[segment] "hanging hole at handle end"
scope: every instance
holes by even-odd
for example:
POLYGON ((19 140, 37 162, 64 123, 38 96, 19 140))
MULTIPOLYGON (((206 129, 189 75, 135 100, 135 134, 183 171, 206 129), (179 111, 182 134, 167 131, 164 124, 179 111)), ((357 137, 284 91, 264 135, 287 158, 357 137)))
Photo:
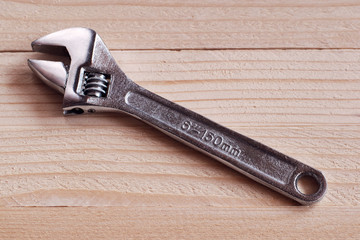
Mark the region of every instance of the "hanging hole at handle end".
POLYGON ((296 187, 299 192, 304 195, 313 195, 317 193, 320 189, 321 186, 319 181, 314 174, 308 173, 303 173, 298 176, 296 180, 296 187))

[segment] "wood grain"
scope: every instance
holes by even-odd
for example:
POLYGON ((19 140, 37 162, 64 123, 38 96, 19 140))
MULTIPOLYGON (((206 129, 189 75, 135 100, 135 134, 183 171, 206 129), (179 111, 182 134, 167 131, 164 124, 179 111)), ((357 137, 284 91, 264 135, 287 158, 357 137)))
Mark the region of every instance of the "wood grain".
MULTIPOLYGON (((223 207, 293 205, 290 201, 225 167, 213 160, 182 145, 139 121, 121 114, 98 114, 63 118, 61 108, 62 97, 34 77, 26 65, 26 58, 43 58, 43 55, 32 53, 2 53, 0 57, 2 78, 0 104, 1 145, 0 164, 1 205, 20 206, 134 206, 216 206, 223 207)), ((360 202, 360 171, 358 158, 360 151, 359 137, 360 69, 357 65, 360 54, 360 50, 290 50, 264 50, 252 51, 228 50, 224 51, 114 51, 113 55, 130 78, 145 87, 167 98, 204 115, 215 121, 262 142, 323 171, 329 182, 329 191, 319 206, 358 206, 360 202)))
POLYGON ((0 239, 7 239, 240 239, 319 239, 359 239, 360 214, 358 209, 346 207, 319 207, 314 208, 302 207, 285 207, 261 208, 257 207, 241 208, 225 208, 209 207, 189 208, 156 206, 158 207, 143 207, 131 208, 127 207, 81 208, 77 207, 69 208, 12 208, 0 208, 0 239))
POLYGON ((354 0, 309 1, 308 0, 292 1, 277 0, 273 1, 242 1, 230 0, 226 1, 206 0, 200 1, 186 0, 166 1, 154 0, 150 1, 140 0, 134 1, 126 0, 120 1, 108 0, 100 2, 96 0, 86 1, 55 0, 47 1, 2 0, 0 4, 0 51, 30 51, 30 42, 45 34, 69 27, 80 26, 93 28, 100 34, 111 49, 191 49, 280 48, 360 48, 360 1, 354 0))

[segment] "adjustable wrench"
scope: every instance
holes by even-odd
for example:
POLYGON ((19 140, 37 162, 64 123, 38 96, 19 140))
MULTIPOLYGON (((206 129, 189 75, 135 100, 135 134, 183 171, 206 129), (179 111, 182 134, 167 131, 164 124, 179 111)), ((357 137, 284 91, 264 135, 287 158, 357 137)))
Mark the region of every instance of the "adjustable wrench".
POLYGON ((129 79, 119 67, 100 37, 95 31, 85 28, 71 28, 52 33, 32 42, 33 51, 56 54, 70 57, 70 64, 66 65, 62 62, 38 60, 28 60, 28 64, 35 74, 47 84, 64 94, 63 109, 65 115, 111 111, 120 111, 139 119, 172 137, 212 157, 230 167, 260 183, 273 189, 286 196, 291 198, 304 205, 308 205, 320 200, 326 192, 326 180, 321 172, 258 142, 251 139, 222 126, 194 112, 167 100, 141 87, 129 79), (298 180, 305 176, 313 178, 317 184, 317 192, 310 194, 303 194, 298 187, 298 180))

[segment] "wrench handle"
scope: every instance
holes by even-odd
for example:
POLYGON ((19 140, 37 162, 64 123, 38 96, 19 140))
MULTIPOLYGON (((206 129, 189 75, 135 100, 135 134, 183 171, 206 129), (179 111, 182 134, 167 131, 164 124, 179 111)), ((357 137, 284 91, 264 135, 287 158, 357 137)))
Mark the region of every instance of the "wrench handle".
POLYGON ((200 115, 177 104, 167 100, 143 88, 134 83, 125 94, 125 104, 122 104, 121 110, 151 125, 172 137, 210 156, 241 173, 266 186, 304 205, 308 205, 318 201, 322 198, 326 191, 326 182, 325 178, 321 172, 273 149, 214 122, 200 115), (318 190, 312 194, 304 194, 298 190, 297 181, 304 176, 309 176, 315 179, 318 185, 318 190))

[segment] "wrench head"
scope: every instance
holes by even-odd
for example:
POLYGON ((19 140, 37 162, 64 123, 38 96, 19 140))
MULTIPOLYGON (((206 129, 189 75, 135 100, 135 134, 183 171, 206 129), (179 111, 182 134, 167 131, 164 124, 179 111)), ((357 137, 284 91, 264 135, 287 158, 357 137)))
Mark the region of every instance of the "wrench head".
POLYGON ((106 107, 106 98, 111 95, 108 91, 114 81, 117 82, 126 80, 127 78, 117 65, 106 46, 98 34, 93 30, 85 28, 69 28, 49 34, 34 41, 31 44, 34 51, 39 52, 54 54, 62 56, 68 56, 70 59, 70 66, 65 65, 61 62, 57 62, 40 60, 28 60, 29 67, 33 70, 35 74, 47 84, 64 94, 63 109, 65 114, 77 114, 82 113, 91 108, 93 113, 94 108, 101 108, 106 107))

